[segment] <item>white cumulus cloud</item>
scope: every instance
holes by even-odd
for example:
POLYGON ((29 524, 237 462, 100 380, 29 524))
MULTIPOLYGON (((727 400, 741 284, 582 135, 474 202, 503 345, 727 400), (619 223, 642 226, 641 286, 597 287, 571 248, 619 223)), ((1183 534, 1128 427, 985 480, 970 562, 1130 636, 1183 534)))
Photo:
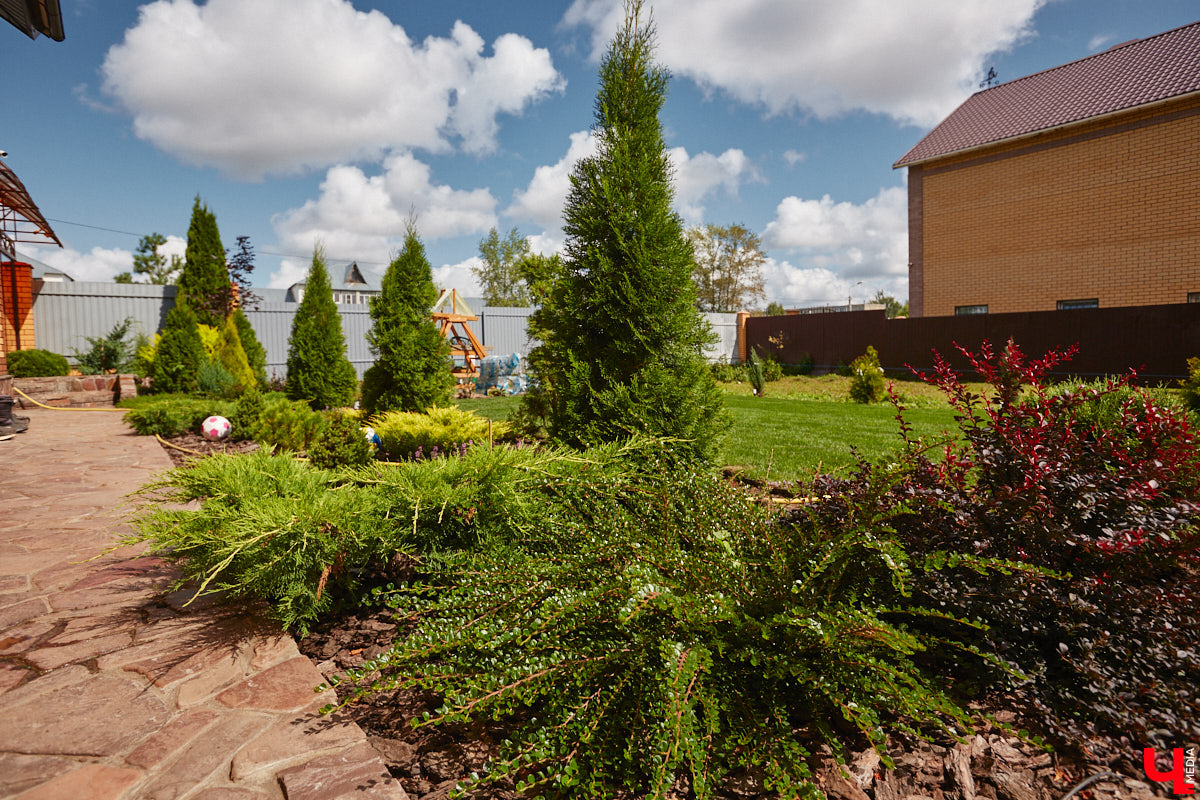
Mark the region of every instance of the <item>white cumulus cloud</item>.
POLYGON ((860 204, 835 202, 828 194, 819 199, 805 199, 794 196, 786 197, 778 204, 775 217, 767 226, 762 236, 766 249, 787 251, 805 266, 826 269, 844 278, 855 279, 891 280, 907 275, 907 193, 904 187, 882 188, 877 195, 860 204))
POLYGON ((569 176, 578 160, 595 155, 597 147, 595 138, 590 131, 580 131, 570 134, 570 145, 565 155, 556 164, 537 166, 527 188, 515 192, 513 204, 504 211, 506 215, 517 219, 528 220, 548 230, 559 229, 562 224, 562 213, 570 188, 569 176))
POLYGON ((68 274, 76 281, 88 281, 111 282, 115 275, 124 272, 132 272, 134 251, 117 248, 94 247, 85 253, 69 247, 61 248, 36 245, 28 245, 29 255, 33 258, 68 274))
MULTIPOLYGON (((858 109, 885 114, 901 121, 926 126, 936 123, 975 89, 988 55, 1007 50, 1032 34, 1031 22, 1035 12, 1048 0, 950 0, 768 0, 656 0, 652 14, 658 30, 658 58, 675 73, 775 114, 793 110, 826 118, 858 109)), ((604 48, 621 19, 621 0, 575 0, 563 17, 563 26, 591 28, 594 55, 604 48)))
POLYGON ((158 0, 141 7, 137 23, 109 50, 102 67, 103 89, 132 115, 135 134, 189 163, 217 167, 230 176, 253 179, 360 159, 375 159, 391 149, 449 150, 457 140, 469 152, 483 153, 495 148, 498 114, 519 114, 527 105, 565 85, 546 50, 515 34, 500 35, 486 55, 484 41, 467 23, 457 22, 448 37, 429 37, 417 43, 380 11, 360 12, 347 0, 211 0, 199 6, 192 0, 158 0))
POLYGON ((408 153, 399 153, 387 157, 379 174, 367 175, 360 167, 341 165, 328 170, 317 198, 308 200, 300 207, 275 216, 271 222, 281 246, 291 252, 308 252, 320 241, 331 256, 386 262, 403 237, 410 214, 415 214, 418 233, 424 241, 469 234, 485 233, 496 224, 496 200, 487 189, 462 190, 433 182, 430 167, 408 153))
POLYGON ((668 155, 675 169, 676 206, 680 214, 689 222, 694 224, 703 221, 704 211, 702 201, 716 191, 723 191, 731 196, 736 196, 741 183, 746 180, 761 180, 743 150, 732 148, 717 156, 705 151, 690 157, 685 148, 677 147, 669 150, 668 155))
MULTIPOLYGON (((729 148, 718 156, 704 151, 692 157, 684 147, 675 147, 667 151, 674 173, 677 211, 690 222, 700 222, 703 216, 703 200, 719 190, 735 197, 742 182, 761 179, 750 160, 741 149, 729 148)), ((579 159, 595 155, 597 151, 596 136, 589 131, 571 133, 569 146, 565 155, 556 163, 537 167, 527 187, 514 193, 514 201, 503 213, 516 219, 532 221, 557 238, 562 224, 562 212, 570 190, 570 175, 579 159)))

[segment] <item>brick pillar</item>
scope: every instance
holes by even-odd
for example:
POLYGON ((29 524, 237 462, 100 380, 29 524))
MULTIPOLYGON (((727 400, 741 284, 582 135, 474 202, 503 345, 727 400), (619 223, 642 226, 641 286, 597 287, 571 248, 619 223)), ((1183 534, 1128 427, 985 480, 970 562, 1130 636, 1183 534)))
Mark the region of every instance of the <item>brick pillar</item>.
POLYGON ((742 311, 737 313, 736 324, 737 322, 737 354, 739 363, 747 362, 748 354, 746 339, 746 323, 750 316, 750 312, 742 311))
POLYGON ((3 287, 0 295, 3 299, 2 305, 3 317, 3 349, 5 353, 20 349, 32 349, 36 346, 34 330, 32 283, 32 268, 29 264, 9 261, 0 263, 0 283, 3 287))

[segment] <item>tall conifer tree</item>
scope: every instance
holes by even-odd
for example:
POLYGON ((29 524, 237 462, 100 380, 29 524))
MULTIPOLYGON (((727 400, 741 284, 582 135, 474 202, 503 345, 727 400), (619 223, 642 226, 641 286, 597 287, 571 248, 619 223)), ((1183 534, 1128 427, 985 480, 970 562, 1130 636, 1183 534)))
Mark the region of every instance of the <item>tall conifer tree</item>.
POLYGON ((333 300, 331 285, 322 249, 319 245, 314 250, 312 265, 307 277, 303 297, 297 309, 289 340, 286 393, 291 398, 308 402, 313 408, 338 407, 351 404, 357 391, 356 373, 346 354, 346 344, 337 308, 333 300))
POLYGON ((566 239, 563 271, 534 322, 545 341, 529 358, 540 386, 525 406, 535 414, 543 413, 553 438, 580 446, 619 439, 638 432, 684 440, 684 447, 703 459, 716 459, 720 440, 729 423, 703 353, 714 336, 696 309, 692 279, 693 253, 679 216, 672 211, 672 173, 658 116, 665 99, 670 75, 653 61, 654 32, 639 0, 626 0, 625 19, 601 63, 594 127, 599 152, 576 163, 564 215, 566 239))
POLYGON ((454 380, 450 370, 449 344, 431 318, 430 310, 439 295, 431 277, 431 267, 414 226, 410 222, 402 250, 390 264, 383 278, 380 294, 371 300, 370 311, 373 323, 367 339, 377 359, 364 375, 362 405, 372 414, 391 410, 423 411, 439 403, 448 402, 454 380))
POLYGON ((227 315, 227 303, 230 295, 229 278, 226 268, 225 254, 215 216, 196 196, 188 232, 184 265, 178 281, 177 303, 184 303, 193 311, 199 323, 219 328, 223 326, 227 315))

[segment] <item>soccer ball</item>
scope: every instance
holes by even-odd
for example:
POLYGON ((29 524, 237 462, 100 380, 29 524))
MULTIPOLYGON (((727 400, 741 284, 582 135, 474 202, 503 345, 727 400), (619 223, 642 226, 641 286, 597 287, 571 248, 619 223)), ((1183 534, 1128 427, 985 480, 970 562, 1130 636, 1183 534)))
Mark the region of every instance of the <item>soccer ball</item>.
POLYGON ((366 439, 370 442, 374 450, 378 451, 381 445, 381 439, 372 427, 365 427, 362 429, 366 439))
POLYGON ((231 425, 228 419, 222 416, 214 415, 205 419, 202 424, 202 433, 205 438, 211 440, 221 440, 227 437, 231 430, 231 425))

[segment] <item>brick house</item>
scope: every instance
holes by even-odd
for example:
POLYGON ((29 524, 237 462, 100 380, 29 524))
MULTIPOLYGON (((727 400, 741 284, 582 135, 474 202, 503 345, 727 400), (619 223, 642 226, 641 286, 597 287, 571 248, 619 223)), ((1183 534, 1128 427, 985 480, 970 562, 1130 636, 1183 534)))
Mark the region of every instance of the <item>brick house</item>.
POLYGON ((1200 22, 1119 45, 1094 55, 975 93, 893 165, 908 168, 911 315, 936 316, 1200 302, 1200 22))

